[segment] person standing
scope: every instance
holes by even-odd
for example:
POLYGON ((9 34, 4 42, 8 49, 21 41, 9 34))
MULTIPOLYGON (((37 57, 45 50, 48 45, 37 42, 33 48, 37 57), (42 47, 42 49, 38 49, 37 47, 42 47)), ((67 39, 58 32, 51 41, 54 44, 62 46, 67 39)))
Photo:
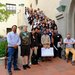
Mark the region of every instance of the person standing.
POLYGON ((35 29, 30 30, 33 32, 31 32, 31 51, 30 51, 30 65, 31 65, 31 63, 33 64, 38 64, 38 54, 37 53, 38 51, 37 50, 38 50, 38 37, 36 36, 35 29), (31 58, 33 56, 33 59, 31 58), (34 55, 33 55, 34 52, 34 55), (33 61, 32 60, 33 60, 33 61), (32 61, 32 62, 31 62, 32 61))
POLYGON ((15 25, 12 26, 12 31, 7 34, 7 38, 8 46, 8 71, 9 75, 12 75, 11 66, 12 68, 12 60, 13 62, 14 70, 18 70, 16 71, 20 70, 17 65, 18 53, 18 47, 21 43, 21 42, 20 38, 16 32, 17 30, 17 26, 15 25))
POLYGON ((57 57, 61 58, 61 53, 62 49, 61 46, 63 41, 62 38, 61 34, 59 34, 57 29, 55 29, 54 32, 54 57, 55 57, 59 56, 57 57))
POLYGON ((26 70, 28 68, 30 68, 29 63, 28 65, 29 61, 30 50, 30 46, 31 42, 30 34, 27 30, 27 26, 24 26, 23 30, 24 31, 20 33, 21 43, 21 53, 22 59, 23 69, 26 70))

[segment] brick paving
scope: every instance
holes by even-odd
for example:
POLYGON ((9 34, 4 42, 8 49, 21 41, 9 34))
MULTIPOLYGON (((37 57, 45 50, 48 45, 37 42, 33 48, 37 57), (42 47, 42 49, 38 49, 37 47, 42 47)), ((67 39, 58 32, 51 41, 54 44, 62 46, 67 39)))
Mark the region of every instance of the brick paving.
MULTIPOLYGON (((37 65, 33 65, 32 64, 31 69, 24 70, 23 71, 22 66, 19 65, 19 66, 21 69, 21 71, 12 71, 13 73, 13 75, 75 75, 75 66, 71 66, 73 65, 70 63, 66 63, 65 60, 64 60, 57 58, 53 58, 52 61, 47 61, 41 62, 37 65)), ((0 66, 0 75, 8 75, 7 72, 7 71, 4 67, 3 62, 0 66)))

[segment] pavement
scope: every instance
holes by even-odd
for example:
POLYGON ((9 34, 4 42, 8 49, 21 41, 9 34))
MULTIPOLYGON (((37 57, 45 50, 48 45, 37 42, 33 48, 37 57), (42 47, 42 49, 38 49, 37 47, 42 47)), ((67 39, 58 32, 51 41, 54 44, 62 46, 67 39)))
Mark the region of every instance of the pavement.
MULTIPOLYGON (((65 60, 57 58, 52 58, 52 60, 50 61, 39 62, 39 64, 37 65, 31 65, 31 68, 26 70, 24 70, 22 69, 22 65, 19 65, 19 68, 21 68, 21 71, 14 71, 12 68, 13 75, 75 75, 75 66, 74 66, 69 62, 68 64, 65 60)), ((0 63, 0 75, 8 75, 7 71, 8 70, 4 68, 4 63, 0 63)))

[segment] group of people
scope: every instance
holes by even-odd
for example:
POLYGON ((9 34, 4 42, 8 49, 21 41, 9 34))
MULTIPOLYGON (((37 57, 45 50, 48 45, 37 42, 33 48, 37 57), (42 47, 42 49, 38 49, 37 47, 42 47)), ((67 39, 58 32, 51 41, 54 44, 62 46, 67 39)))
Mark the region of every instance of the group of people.
POLYGON ((33 64, 38 64, 39 57, 40 59, 41 57, 41 49, 42 47, 47 48, 53 47, 54 49, 54 58, 57 57, 61 58, 61 52, 62 50, 61 45, 64 43, 66 47, 66 51, 65 49, 66 55, 66 60, 68 63, 68 55, 70 51, 73 55, 72 62, 73 65, 75 62, 75 51, 73 47, 74 43, 75 45, 75 40, 71 38, 71 37, 70 33, 68 33, 66 38, 65 38, 63 42, 62 35, 58 33, 58 28, 56 24, 55 25, 55 21, 50 19, 46 17, 42 11, 39 10, 41 9, 35 10, 33 11, 32 7, 31 9, 25 8, 26 12, 25 10, 25 13, 27 16, 29 23, 32 27, 31 32, 28 32, 27 30, 27 26, 26 24, 23 28, 23 31, 18 35, 16 31, 17 31, 17 26, 15 25, 12 26, 12 31, 7 34, 8 50, 8 62, 7 67, 8 65, 8 71, 9 75, 12 75, 12 71, 11 68, 13 63, 14 68, 15 72, 16 70, 19 71, 20 69, 17 64, 18 54, 18 46, 22 47, 21 48, 21 53, 22 59, 23 69, 26 70, 27 68, 31 68, 30 65, 33 64))
MULTIPOLYGON (((56 24, 55 21, 47 17, 42 10, 40 10, 39 8, 38 9, 34 9, 31 7, 29 9, 28 7, 25 7, 25 14, 26 15, 29 23, 31 26, 33 32, 35 30, 36 33, 39 33, 42 36, 40 41, 38 42, 41 44, 45 47, 48 46, 48 47, 53 47, 53 44, 54 44, 54 49, 55 49, 55 52, 54 53, 55 53, 55 58, 57 56, 57 43, 59 42, 59 44, 62 44, 62 37, 61 34, 58 33, 58 28, 56 24), (46 43, 47 45, 44 44, 46 43), (46 37, 45 34, 46 34, 46 37), (43 36, 42 35, 43 35, 43 36), (46 40, 46 41, 45 41, 46 40)), ((60 56, 61 51, 59 51, 59 57, 62 57, 60 56)), ((59 50, 60 50, 60 47, 59 47, 59 50)))
POLYGON ((35 8, 34 11, 32 7, 29 8, 25 7, 25 14, 27 17, 29 23, 31 26, 31 30, 33 28, 37 28, 35 27, 40 28, 41 32, 42 33, 45 28, 48 28, 57 29, 57 26, 54 20, 51 19, 46 16, 43 11, 41 11, 38 7, 37 11, 35 8))
MULTIPOLYGON (((30 31, 32 32, 28 32, 27 30, 27 26, 25 26, 24 25, 23 30, 20 34, 19 36, 16 32, 17 30, 17 26, 15 25, 12 26, 12 31, 7 34, 8 49, 8 71, 9 75, 13 74, 12 73, 11 71, 12 63, 13 61, 14 70, 20 70, 18 67, 17 63, 18 55, 18 46, 22 47, 21 48, 21 53, 22 59, 23 69, 26 70, 27 68, 31 68, 30 65, 33 61, 32 60, 32 56, 36 58, 34 58, 35 60, 34 64, 38 64, 38 60, 41 56, 41 49, 42 47, 46 48, 50 48, 51 45, 53 48, 53 40, 52 40, 54 35, 53 35, 51 31, 48 31, 48 29, 45 29, 42 35, 40 32, 40 29, 38 28, 34 28, 30 31), (33 56, 33 52, 34 54, 36 56, 33 56)), ((60 37, 56 37, 57 36, 59 36, 58 32, 57 31, 56 29, 55 32, 56 36, 55 37, 54 40, 58 41, 59 43, 61 39, 61 35, 60 37)), ((55 52, 54 50, 55 54, 58 54, 55 52)), ((57 43, 56 41, 55 44, 57 43)), ((56 58, 56 55, 55 56, 56 58)))

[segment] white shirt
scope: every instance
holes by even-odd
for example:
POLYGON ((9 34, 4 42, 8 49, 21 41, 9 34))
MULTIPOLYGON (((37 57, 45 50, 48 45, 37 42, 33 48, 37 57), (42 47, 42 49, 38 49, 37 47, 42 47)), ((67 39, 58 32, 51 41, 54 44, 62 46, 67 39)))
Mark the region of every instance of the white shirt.
MULTIPOLYGON (((75 41, 73 38, 67 39, 66 37, 64 40, 64 44, 66 42, 74 43, 75 41)), ((66 47, 69 48, 73 48, 73 44, 66 44, 66 47)))
POLYGON ((7 35, 7 37, 8 47, 12 47, 16 45, 18 45, 18 47, 21 43, 20 37, 19 37, 17 33, 11 32, 10 31, 7 35))

